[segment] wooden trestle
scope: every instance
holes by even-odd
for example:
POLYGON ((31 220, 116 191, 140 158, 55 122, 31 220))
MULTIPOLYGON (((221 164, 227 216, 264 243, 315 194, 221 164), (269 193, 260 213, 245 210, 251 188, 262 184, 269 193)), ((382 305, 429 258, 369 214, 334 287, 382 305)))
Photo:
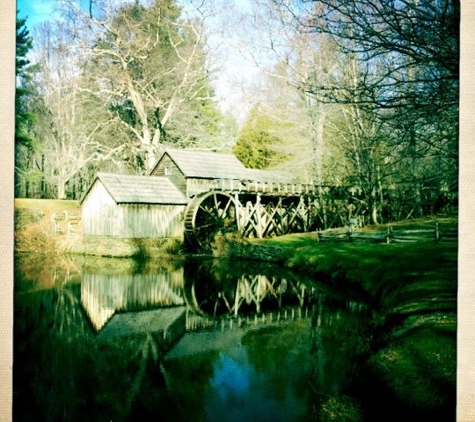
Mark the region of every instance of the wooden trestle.
POLYGON ((289 233, 306 232, 312 228, 316 218, 314 202, 315 196, 315 186, 291 184, 250 182, 245 183, 233 181, 215 181, 216 188, 198 194, 191 200, 186 209, 184 218, 185 228, 185 237, 189 243, 193 243, 203 249, 208 249, 217 234, 236 232, 247 238, 260 238, 284 235, 289 233))

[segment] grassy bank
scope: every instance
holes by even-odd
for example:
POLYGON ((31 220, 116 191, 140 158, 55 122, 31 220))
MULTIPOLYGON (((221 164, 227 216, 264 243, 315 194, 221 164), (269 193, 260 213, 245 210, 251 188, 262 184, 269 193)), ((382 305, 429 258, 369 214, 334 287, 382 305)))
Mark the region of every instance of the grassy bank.
POLYGON ((80 255, 126 258, 137 257, 141 259, 151 259, 165 255, 179 255, 181 251, 181 239, 172 238, 162 239, 120 239, 104 236, 100 237, 96 236, 90 237, 82 235, 80 224, 81 207, 77 201, 63 200, 23 199, 15 199, 15 252, 36 252, 55 255, 69 253, 80 255), (72 231, 68 233, 68 223, 64 218, 65 213, 68 217, 75 216, 79 221, 72 231), (53 216, 59 217, 53 224, 53 216))
MULTIPOLYGON (((270 256, 287 268, 306 275, 307 279, 323 282, 364 301, 373 308, 371 351, 365 359, 365 371, 362 375, 362 387, 364 396, 370 394, 384 406, 383 392, 388 390, 402 409, 409 409, 416 416, 423 418, 439 413, 444 420, 455 420, 456 386, 457 279, 457 242, 425 242, 401 244, 382 244, 331 242, 319 242, 316 234, 294 234, 272 239, 248 241, 221 247, 236 259, 247 259, 253 256, 260 260, 270 256), (365 372, 368 379, 380 381, 369 386, 364 383, 365 372)), ((400 223, 409 228, 427 224, 427 220, 400 223)), ((452 225, 457 222, 451 219, 444 222, 452 225)), ((340 414, 341 420, 348 420, 344 414, 340 414)))
POLYGON ((64 212, 71 214, 80 214, 80 207, 77 201, 65 200, 58 200, 30 199, 23 198, 14 200, 14 225, 15 231, 14 235, 15 247, 15 251, 20 252, 31 252, 60 253, 62 249, 62 239, 54 234, 54 227, 52 223, 53 215, 62 216, 64 212))

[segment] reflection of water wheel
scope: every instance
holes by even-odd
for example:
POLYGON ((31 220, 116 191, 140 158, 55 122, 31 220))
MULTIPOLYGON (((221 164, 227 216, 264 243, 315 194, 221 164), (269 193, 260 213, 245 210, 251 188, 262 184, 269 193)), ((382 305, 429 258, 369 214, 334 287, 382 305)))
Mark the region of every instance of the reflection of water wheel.
POLYGON ((196 197, 189 203, 185 212, 185 236, 188 243, 203 250, 209 250, 217 234, 221 234, 238 231, 237 223, 236 208, 234 198, 230 195, 224 192, 211 191, 196 197))
POLYGON ((187 260, 184 266, 184 297, 189 309, 198 315, 219 316, 231 313, 231 307, 234 302, 234 294, 238 280, 232 271, 221 272, 224 271, 216 265, 216 261, 195 261, 187 260))

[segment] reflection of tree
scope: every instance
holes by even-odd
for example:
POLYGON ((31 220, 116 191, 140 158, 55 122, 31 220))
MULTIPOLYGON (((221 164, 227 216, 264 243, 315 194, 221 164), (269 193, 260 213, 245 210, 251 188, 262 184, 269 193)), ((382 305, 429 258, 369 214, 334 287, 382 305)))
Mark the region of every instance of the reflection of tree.
POLYGON ((125 339, 114 339, 109 342, 100 343, 94 335, 80 303, 80 288, 63 277, 61 284, 54 288, 17 292, 15 296, 14 359, 13 383, 15 394, 13 405, 15 420, 38 420, 38 415, 48 415, 48 420, 74 420, 81 419, 104 420, 125 420, 132 414, 143 412, 150 408, 155 415, 159 411, 157 407, 161 401, 156 398, 165 393, 164 380, 158 364, 163 355, 158 337, 152 332, 125 339))
POLYGON ((17 297, 15 307, 15 338, 14 387, 15 391, 14 406, 15 420, 38 420, 38 415, 48 415, 49 420, 74 420, 81 419, 104 420, 126 420, 132 414, 149 411, 157 414, 160 401, 156 398, 165 393, 164 381, 158 365, 163 355, 155 334, 149 333, 131 338, 99 343, 93 335, 79 303, 79 287, 66 284, 60 288, 24 293, 17 297))
POLYGON ((310 388, 310 399, 313 405, 308 407, 312 410, 314 416, 327 421, 330 414, 335 414, 343 420, 345 414, 355 414, 355 421, 361 421, 357 401, 345 395, 350 390, 350 386, 358 378, 357 363, 358 359, 368 351, 369 345, 368 339, 370 328, 367 323, 367 307, 353 301, 347 301, 344 305, 340 303, 333 303, 329 297, 319 294, 317 304, 312 318, 310 356, 314 366, 311 376, 307 381, 310 388))
POLYGON ((59 288, 38 290, 15 295, 14 358, 13 382, 15 393, 13 407, 15 420, 36 420, 39 415, 48 415, 49 420, 61 420, 65 414, 76 415, 81 407, 81 401, 91 386, 84 369, 93 367, 89 357, 82 352, 90 345, 90 339, 87 335, 87 322, 83 319, 78 306, 79 291, 78 286, 64 283, 59 288))
POLYGON ((43 289, 47 289, 64 284, 66 282, 73 282, 79 279, 81 270, 75 260, 68 256, 46 256, 43 254, 16 254, 14 262, 15 264, 15 287, 22 290, 43 289))
POLYGON ((68 285, 66 279, 61 286, 56 291, 58 296, 54 308, 54 328, 59 335, 67 337, 69 339, 80 336, 84 333, 86 326, 79 309, 80 302, 79 297, 79 293, 75 287, 74 290, 68 285))
MULTIPOLYGON (((213 374, 213 364, 219 357, 219 350, 213 350, 205 352, 190 355, 176 359, 166 359, 163 363, 163 373, 167 374, 165 378, 167 379, 167 388, 169 395, 166 401, 162 405, 160 416, 160 421, 166 422, 187 421, 200 420, 199 415, 204 415, 204 399, 210 390, 209 384, 213 374)), ((203 416, 202 420, 206 420, 203 416)))
POLYGON ((147 333, 141 342, 136 345, 135 353, 132 354, 131 361, 137 361, 138 368, 130 385, 130 388, 127 395, 127 407, 130 409, 134 401, 139 397, 141 388, 144 382, 148 362, 151 361, 155 364, 158 362, 160 353, 159 352, 159 347, 156 340, 151 334, 147 333))

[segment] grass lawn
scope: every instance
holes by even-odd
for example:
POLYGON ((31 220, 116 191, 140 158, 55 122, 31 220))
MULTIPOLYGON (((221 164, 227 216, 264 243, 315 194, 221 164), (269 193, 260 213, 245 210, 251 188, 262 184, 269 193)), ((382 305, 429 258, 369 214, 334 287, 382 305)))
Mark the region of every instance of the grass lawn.
MULTIPOLYGON (((416 243, 382 244, 335 242, 319 242, 315 234, 281 236, 275 239, 252 241, 264 247, 268 246, 289 252, 283 254, 286 258, 284 265, 292 270, 305 273, 310 279, 324 280, 335 288, 359 293, 360 297, 371 305, 373 312, 372 326, 375 334, 371 346, 371 354, 367 360, 368 379, 380 379, 379 383, 369 387, 377 401, 379 391, 390 390, 393 397, 402 404, 414 410, 414 414, 423 417, 439 413, 449 421, 455 413, 456 393, 457 324, 458 248, 457 242, 441 242, 429 241, 416 243)), ((425 221, 403 222, 406 229, 432 224, 425 221)), ((456 222, 446 219, 445 224, 453 226, 456 222)))
POLYGON ((81 209, 78 201, 68 200, 40 199, 20 198, 15 198, 14 203, 15 210, 30 210, 30 212, 36 210, 40 211, 46 215, 46 216, 50 216, 53 212, 57 214, 61 214, 65 211, 72 212, 80 212, 81 209))

